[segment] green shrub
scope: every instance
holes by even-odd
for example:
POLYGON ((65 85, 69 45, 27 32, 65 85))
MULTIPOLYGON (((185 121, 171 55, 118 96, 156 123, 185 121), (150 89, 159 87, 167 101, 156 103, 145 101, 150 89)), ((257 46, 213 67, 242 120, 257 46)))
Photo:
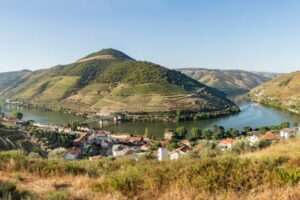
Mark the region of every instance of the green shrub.
POLYGON ((283 184, 290 184, 294 185, 299 183, 300 179, 300 169, 296 168, 279 168, 277 171, 277 175, 279 179, 279 182, 283 184))
POLYGON ((26 199, 30 200, 31 199, 35 199, 35 196, 31 193, 28 191, 21 191, 17 190, 17 189, 16 185, 10 182, 1 181, 0 179, 0 199, 7 200, 13 199, 14 200, 22 200, 26 199))
POLYGON ((64 200, 68 199, 69 194, 67 193, 70 193, 64 190, 60 190, 58 191, 53 191, 49 193, 46 197, 46 200, 64 200))

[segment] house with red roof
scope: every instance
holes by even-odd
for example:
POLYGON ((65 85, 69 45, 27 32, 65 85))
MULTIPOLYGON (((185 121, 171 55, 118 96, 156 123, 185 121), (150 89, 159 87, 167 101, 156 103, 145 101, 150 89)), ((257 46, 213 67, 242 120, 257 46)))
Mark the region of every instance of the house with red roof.
POLYGON ((270 140, 274 142, 276 142, 280 141, 280 136, 277 134, 275 134, 271 132, 268 132, 264 134, 262 138, 270 140))
POLYGON ((65 159, 69 160, 73 160, 81 158, 80 157, 80 149, 75 147, 71 147, 73 148, 69 149, 68 153, 66 154, 65 159))
POLYGON ((224 151, 228 149, 231 149, 234 143, 238 142, 237 141, 236 139, 229 138, 225 138, 227 139, 224 139, 219 142, 219 147, 222 148, 220 149, 224 151))
POLYGON ((170 158, 171 160, 175 160, 186 155, 191 149, 189 146, 185 145, 182 146, 176 149, 171 152, 170 153, 170 158))

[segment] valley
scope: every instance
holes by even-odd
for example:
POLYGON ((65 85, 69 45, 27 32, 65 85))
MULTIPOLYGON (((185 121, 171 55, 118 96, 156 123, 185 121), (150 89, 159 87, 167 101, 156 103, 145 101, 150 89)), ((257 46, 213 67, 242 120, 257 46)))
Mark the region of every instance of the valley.
POLYGON ((278 76, 280 74, 268 72, 253 72, 241 70, 220 70, 216 69, 194 68, 182 68, 177 70, 198 81, 209 86, 216 88, 221 91, 229 95, 235 95, 243 93, 248 92, 252 89, 257 86, 278 76))

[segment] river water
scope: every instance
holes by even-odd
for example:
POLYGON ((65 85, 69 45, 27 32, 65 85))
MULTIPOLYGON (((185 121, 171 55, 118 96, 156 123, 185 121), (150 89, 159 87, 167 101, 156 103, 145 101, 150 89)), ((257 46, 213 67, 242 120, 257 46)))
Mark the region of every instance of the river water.
MULTIPOLYGON (((176 122, 125 122, 117 124, 110 122, 104 123, 104 128, 116 132, 126 132, 136 134, 144 134, 147 128, 149 134, 156 136, 162 136, 166 129, 174 129, 180 126, 185 126, 188 130, 194 127, 202 128, 202 129, 211 127, 214 125, 220 125, 226 128, 234 128, 241 129, 246 126, 249 126, 254 128, 262 126, 272 125, 276 125, 284 121, 288 121, 291 123, 296 122, 300 122, 300 116, 286 111, 272 108, 245 100, 242 95, 231 99, 241 108, 241 112, 237 114, 220 118, 194 121, 176 122)), ((8 114, 17 109, 19 109, 24 115, 24 119, 27 120, 31 119, 37 122, 51 124, 65 124, 73 120, 84 121, 86 118, 61 113, 45 111, 10 106, 2 106, 2 111, 8 114)))

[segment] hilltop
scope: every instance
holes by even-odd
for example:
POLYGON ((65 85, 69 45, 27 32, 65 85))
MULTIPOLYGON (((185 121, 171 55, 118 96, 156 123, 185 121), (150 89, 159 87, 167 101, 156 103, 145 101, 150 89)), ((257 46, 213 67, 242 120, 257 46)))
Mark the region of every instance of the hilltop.
POLYGON ((274 73, 262 72, 252 72, 240 70, 221 70, 215 69, 193 68, 182 68, 177 70, 202 83, 215 88, 228 94, 235 94, 244 93, 249 91, 253 88, 265 82, 270 80, 279 74, 274 73))
POLYGON ((57 110, 72 110, 78 112, 91 112, 114 113, 118 112, 144 115, 147 113, 161 113, 156 117, 160 117, 162 113, 168 113, 165 117, 169 117, 179 111, 191 113, 199 113, 198 116, 203 116, 203 113, 211 113, 207 116, 215 116, 226 115, 239 110, 231 101, 227 100, 225 94, 215 89, 205 85, 177 71, 168 69, 156 64, 144 61, 137 61, 125 54, 117 50, 111 49, 105 49, 84 57, 71 64, 56 66, 48 69, 31 72, 28 78, 10 89, 4 88, 1 92, 2 98, 9 98, 20 101, 40 107, 45 107, 57 110))
POLYGON ((250 99, 257 102, 276 107, 287 109, 293 112, 298 113, 300 112, 300 71, 282 75, 253 89, 249 94, 250 99))

